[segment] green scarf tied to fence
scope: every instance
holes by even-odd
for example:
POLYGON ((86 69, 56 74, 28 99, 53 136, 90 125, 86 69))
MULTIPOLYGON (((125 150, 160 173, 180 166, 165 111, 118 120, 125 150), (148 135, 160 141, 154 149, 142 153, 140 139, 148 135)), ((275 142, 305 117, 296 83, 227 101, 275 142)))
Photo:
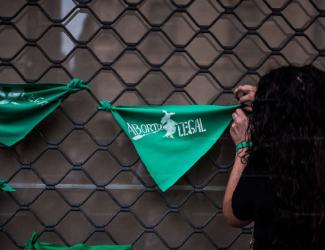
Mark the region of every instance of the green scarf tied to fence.
POLYGON ((98 109, 112 112, 113 116, 131 141, 148 171, 161 190, 165 191, 169 188, 182 176, 212 147, 222 134, 230 123, 232 119, 232 112, 241 105, 224 106, 218 105, 191 105, 157 106, 112 106, 109 101, 101 101, 98 109))
POLYGON ((77 244, 69 247, 67 246, 58 245, 50 243, 42 242, 37 241, 38 235, 36 232, 33 232, 31 239, 29 240, 25 246, 24 250, 132 250, 132 247, 129 245, 104 245, 92 246, 88 246, 84 244, 77 244))
POLYGON ((38 84, 0 84, 0 143, 6 146, 12 146, 22 139, 38 124, 50 114, 56 110, 60 105, 64 97, 72 93, 85 89, 89 90, 89 88, 81 79, 73 79, 67 84, 38 84))

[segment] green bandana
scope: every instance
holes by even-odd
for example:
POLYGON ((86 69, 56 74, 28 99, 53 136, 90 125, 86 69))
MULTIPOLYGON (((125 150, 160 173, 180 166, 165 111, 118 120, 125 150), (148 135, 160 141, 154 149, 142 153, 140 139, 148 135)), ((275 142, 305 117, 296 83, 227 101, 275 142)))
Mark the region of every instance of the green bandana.
POLYGON ((3 180, 0 180, 0 188, 2 191, 9 192, 14 192, 17 190, 3 180))
POLYGON ((165 191, 170 187, 182 176, 212 147, 222 134, 232 120, 232 112, 241 105, 226 106, 214 105, 194 105, 162 106, 139 106, 135 107, 125 106, 112 106, 109 101, 101 101, 99 109, 102 110, 111 111, 114 117, 133 144, 146 168, 161 190, 165 191))
POLYGON ((25 250, 132 250, 132 247, 129 245, 107 245, 89 246, 82 244, 77 244, 70 247, 59 245, 48 243, 42 242, 38 242, 37 240, 38 234, 34 232, 32 235, 31 239, 27 243, 24 249, 25 250))
POLYGON ((82 81, 78 79, 73 79, 67 84, 0 84, 0 142, 6 146, 11 146, 13 145, 25 137, 34 127, 59 107, 63 98, 70 94, 83 89, 89 89, 89 87, 82 81))

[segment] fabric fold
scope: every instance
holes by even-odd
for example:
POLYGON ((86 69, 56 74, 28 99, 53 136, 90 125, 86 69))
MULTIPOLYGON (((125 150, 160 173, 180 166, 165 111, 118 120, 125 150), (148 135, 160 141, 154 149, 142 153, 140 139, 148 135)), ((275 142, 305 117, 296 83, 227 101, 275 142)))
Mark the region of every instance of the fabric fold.
POLYGON ((166 191, 169 188, 193 166, 217 141, 228 126, 232 119, 232 112, 241 105, 224 106, 220 105, 181 105, 159 106, 112 106, 109 101, 101 101, 98 109, 112 112, 113 116, 128 137, 132 142, 139 156, 149 173, 162 191, 166 191))
POLYGON ((89 91, 91 89, 81 79, 72 79, 68 84, 44 84, 40 83, 24 84, 0 84, 0 143, 9 147, 15 144, 24 138, 30 131, 50 114, 56 110, 60 105, 63 99, 69 95, 85 89, 89 91))
POLYGON ((25 246, 24 250, 132 250, 132 249, 131 245, 106 245, 90 246, 83 244, 80 243, 72 246, 66 246, 60 245, 44 242, 37 241, 38 235, 36 232, 33 232, 31 237, 29 241, 25 244, 25 246))

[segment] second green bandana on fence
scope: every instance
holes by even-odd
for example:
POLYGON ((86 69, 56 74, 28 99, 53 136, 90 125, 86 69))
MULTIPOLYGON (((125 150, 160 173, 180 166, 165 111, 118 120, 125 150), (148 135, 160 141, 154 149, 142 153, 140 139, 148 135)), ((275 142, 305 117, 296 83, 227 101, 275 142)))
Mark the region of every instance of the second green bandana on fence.
POLYGON ((67 84, 0 84, 0 143, 10 147, 25 137, 35 126, 55 110, 59 107, 63 98, 69 94, 77 92, 80 90, 89 88, 82 80, 74 79, 67 84))
POLYGON ((83 244, 80 243, 69 247, 67 246, 60 245, 44 242, 37 241, 38 235, 36 232, 33 232, 31 239, 26 243, 24 250, 132 250, 132 249, 131 245, 106 245, 90 246, 83 244))
POLYGON ((113 112, 112 114, 134 145, 142 161, 157 184, 162 191, 166 190, 170 187, 182 176, 212 147, 222 134, 232 120, 232 112, 241 105, 226 106, 216 105, 186 105, 164 106, 112 106, 109 101, 102 101, 99 109, 113 112))

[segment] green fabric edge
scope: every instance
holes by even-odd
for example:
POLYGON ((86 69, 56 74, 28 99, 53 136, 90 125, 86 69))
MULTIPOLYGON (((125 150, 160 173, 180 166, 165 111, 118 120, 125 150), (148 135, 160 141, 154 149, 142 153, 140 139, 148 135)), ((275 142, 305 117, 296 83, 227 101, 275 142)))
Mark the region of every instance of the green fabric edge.
POLYGON ((38 236, 39 238, 39 233, 33 232, 31 237, 29 240, 25 245, 24 250, 132 250, 132 246, 130 244, 128 245, 104 245, 90 246, 82 243, 76 244, 72 246, 67 246, 50 243, 37 241, 38 236))
POLYGON ((0 188, 2 191, 9 192, 14 192, 17 190, 14 188, 5 181, 4 180, 0 180, 0 188))

